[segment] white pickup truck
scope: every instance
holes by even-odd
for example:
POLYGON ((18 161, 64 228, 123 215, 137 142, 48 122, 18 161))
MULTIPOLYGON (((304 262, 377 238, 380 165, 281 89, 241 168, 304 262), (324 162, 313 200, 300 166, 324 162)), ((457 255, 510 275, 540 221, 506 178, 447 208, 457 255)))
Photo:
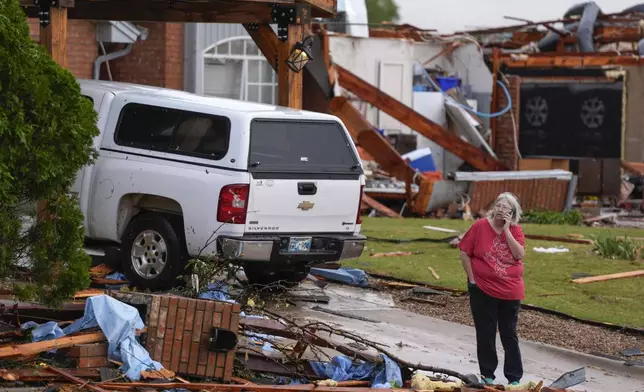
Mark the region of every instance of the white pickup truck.
POLYGON ((196 95, 174 90, 112 82, 80 80, 82 94, 92 100, 98 116, 99 135, 93 142, 100 155, 96 161, 79 172, 72 190, 78 197, 84 217, 85 235, 89 244, 118 247, 123 272, 136 286, 156 289, 172 287, 190 258, 213 255, 243 265, 249 282, 265 284, 280 280, 298 282, 305 278, 311 265, 359 257, 367 240, 361 234, 360 203, 365 179, 356 148, 342 122, 335 116, 259 104, 196 95))

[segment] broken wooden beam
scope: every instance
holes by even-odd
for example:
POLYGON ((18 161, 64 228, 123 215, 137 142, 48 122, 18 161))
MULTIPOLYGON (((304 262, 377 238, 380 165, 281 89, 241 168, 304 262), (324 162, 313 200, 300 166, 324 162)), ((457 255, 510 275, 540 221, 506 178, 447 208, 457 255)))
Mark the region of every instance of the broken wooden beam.
POLYGON ((468 143, 409 107, 360 78, 343 67, 336 65, 340 85, 364 101, 369 103, 447 150, 479 170, 488 171, 506 170, 505 166, 499 161, 487 153, 468 143))
POLYGON ((91 391, 96 392, 107 392, 106 390, 95 385, 91 384, 86 380, 81 379, 73 375, 67 371, 51 366, 47 366, 47 369, 62 376, 66 380, 81 386, 91 391))
POLYGON ((375 129, 349 101, 343 97, 335 97, 330 101, 329 106, 332 114, 340 118, 348 130, 355 142, 372 156, 377 157, 377 161, 383 170, 401 181, 406 181, 410 175, 413 177, 415 171, 383 136, 378 133, 375 129))
POLYGON ((548 236, 544 235, 529 234, 525 234, 525 238, 529 239, 538 240, 557 242, 577 244, 592 245, 594 241, 587 239, 579 239, 563 237, 548 236))
POLYGON ((606 275, 595 276, 576 279, 572 280, 573 283, 582 284, 612 280, 618 279, 631 278, 635 277, 644 276, 644 270, 633 271, 606 275))
POLYGON ((0 347, 0 358, 25 357, 56 349, 70 347, 79 344, 97 343, 107 340, 103 332, 95 332, 93 333, 87 333, 78 335, 68 336, 50 340, 38 342, 21 344, 16 344, 0 347))
POLYGON ((399 214, 392 210, 388 207, 380 203, 366 194, 363 194, 362 199, 366 204, 370 207, 374 209, 381 214, 391 218, 402 218, 399 214))
MULTIPOLYGON (((65 380, 60 374, 53 372, 49 369, 29 368, 16 368, 12 369, 0 369, 0 378, 6 381, 39 382, 45 382, 65 380)), ((85 369, 66 369, 70 374, 80 378, 93 380, 100 379, 100 371, 96 368, 89 368, 85 369)))

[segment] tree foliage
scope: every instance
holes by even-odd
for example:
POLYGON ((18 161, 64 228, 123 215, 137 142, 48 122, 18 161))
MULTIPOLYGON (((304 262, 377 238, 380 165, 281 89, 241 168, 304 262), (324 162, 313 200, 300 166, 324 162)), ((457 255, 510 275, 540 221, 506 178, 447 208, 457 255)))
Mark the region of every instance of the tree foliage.
POLYGON ((96 154, 92 146, 93 137, 97 135, 96 114, 90 101, 81 95, 80 88, 73 75, 55 63, 44 49, 30 39, 26 18, 17 0, 0 0, 0 143, 2 150, 0 157, 0 279, 15 282, 16 291, 21 299, 37 300, 50 305, 57 305, 89 284, 88 270, 91 260, 83 251, 84 232, 82 226, 83 219, 76 200, 68 193, 77 171, 92 160, 96 154), (46 207, 38 213, 45 218, 30 226, 25 224, 25 214, 34 212, 33 206, 40 200, 47 200, 46 207))
POLYGON ((395 0, 366 0, 366 3, 369 23, 374 23, 376 24, 386 22, 391 22, 396 23, 399 19, 399 9, 397 4, 395 0))

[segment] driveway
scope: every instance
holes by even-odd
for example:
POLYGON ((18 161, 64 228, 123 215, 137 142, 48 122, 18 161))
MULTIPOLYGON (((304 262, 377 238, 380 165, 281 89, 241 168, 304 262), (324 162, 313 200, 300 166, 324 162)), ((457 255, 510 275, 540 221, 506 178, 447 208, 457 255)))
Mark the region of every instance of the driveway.
MULTIPOLYGON (((388 351, 406 361, 450 369, 463 373, 479 373, 476 358, 475 331, 472 327, 420 315, 396 308, 391 295, 358 288, 331 284, 324 291, 331 299, 328 305, 301 303, 287 312, 293 317, 318 320, 338 326, 345 330, 357 333, 369 340, 389 345, 388 351), (369 320, 360 320, 326 313, 312 309, 317 306, 337 312, 341 312, 369 320)), ((609 390, 629 392, 644 392, 644 367, 628 367, 619 362, 524 340, 521 344, 525 374, 523 381, 543 381, 546 386, 566 372, 586 366, 587 382, 572 388, 579 391, 604 392, 609 390)), ((502 372, 503 362, 503 350, 499 339, 498 344, 500 364, 497 373, 497 381, 503 383, 505 379, 502 372)), ((306 282, 301 288, 320 292, 306 282)))

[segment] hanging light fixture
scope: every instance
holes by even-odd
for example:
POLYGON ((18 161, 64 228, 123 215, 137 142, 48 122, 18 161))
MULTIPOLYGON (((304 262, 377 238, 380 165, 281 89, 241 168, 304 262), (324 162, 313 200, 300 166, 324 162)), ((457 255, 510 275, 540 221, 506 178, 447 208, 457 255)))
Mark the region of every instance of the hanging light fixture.
POLYGON ((312 51, 312 46, 313 40, 311 36, 308 36, 302 41, 296 43, 292 49, 286 63, 292 71, 297 73, 301 72, 309 61, 313 60, 312 51))

